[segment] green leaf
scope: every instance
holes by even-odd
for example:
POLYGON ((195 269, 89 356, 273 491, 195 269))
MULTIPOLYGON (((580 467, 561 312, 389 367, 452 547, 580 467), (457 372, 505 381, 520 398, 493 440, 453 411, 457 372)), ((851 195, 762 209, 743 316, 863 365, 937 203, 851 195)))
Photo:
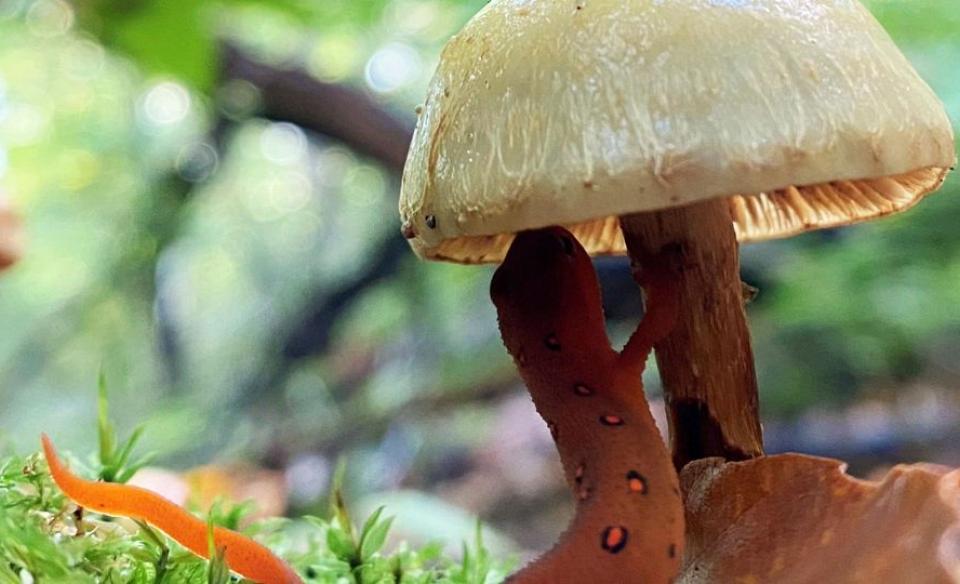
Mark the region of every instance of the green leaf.
POLYGON ((316 2, 293 0, 226 0, 216 3, 199 0, 92 0, 76 4, 80 24, 107 45, 130 56, 149 73, 171 76, 201 92, 210 92, 216 79, 218 60, 217 49, 219 26, 233 9, 245 7, 261 7, 293 19, 306 26, 347 20, 371 22, 381 15, 384 2, 340 2, 327 0, 316 2))
MULTIPOLYGON (((382 549, 385 542, 394 518, 390 517, 382 521, 376 521, 370 522, 368 519, 369 529, 365 526, 360 545, 360 553, 362 561, 367 561, 382 549)), ((378 518, 383 509, 382 506, 374 515, 378 518)), ((373 515, 370 519, 374 519, 373 515)))
POLYGON ((117 456, 115 462, 116 466, 122 466, 126 464, 133 449, 141 437, 145 429, 145 425, 141 424, 135 428, 133 432, 117 456))
POLYGON ((207 584, 227 584, 230 580, 230 574, 225 559, 225 548, 217 548, 215 543, 214 532, 214 524, 210 518, 208 518, 207 525, 207 536, 210 559, 207 570, 207 584))
POLYGON ((107 385, 106 374, 101 366, 98 376, 98 431, 100 454, 100 461, 102 466, 107 467, 112 466, 112 458, 116 443, 116 436, 115 429, 109 419, 109 408, 107 392, 107 385))
POLYGON ((206 90, 212 85, 216 60, 212 23, 204 16, 210 16, 210 4, 199 0, 132 0, 125 2, 114 0, 102 0, 80 4, 80 24, 95 32, 106 44, 127 54, 149 72, 170 75, 201 90, 206 90))
POLYGON ((335 525, 331 525, 326 533, 326 544, 330 551, 339 559, 351 564, 355 563, 357 556, 357 549, 352 537, 342 529, 335 525))
POLYGON ((101 368, 98 381, 98 426, 101 468, 99 474, 100 478, 107 482, 125 483, 131 479, 135 473, 148 464, 154 458, 151 453, 137 459, 135 463, 128 463, 132 452, 142 436, 145 429, 144 425, 137 426, 131 435, 122 445, 118 445, 115 427, 110 421, 106 378, 101 368))
POLYGON ((383 511, 385 507, 381 506, 374 511, 367 519, 364 524, 361 530, 361 542, 365 539, 370 530, 374 527, 379 520, 379 518, 383 511))

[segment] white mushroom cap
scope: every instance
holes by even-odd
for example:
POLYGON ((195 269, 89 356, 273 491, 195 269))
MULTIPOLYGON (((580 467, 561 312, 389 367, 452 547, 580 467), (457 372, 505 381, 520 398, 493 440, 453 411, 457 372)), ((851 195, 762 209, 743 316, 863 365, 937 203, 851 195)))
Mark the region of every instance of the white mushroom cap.
POLYGON ((404 173, 400 209, 405 231, 420 256, 463 262, 499 261, 516 231, 556 224, 567 226, 594 255, 625 252, 617 216, 728 196, 739 240, 751 241, 788 236, 807 230, 848 224, 904 210, 938 187, 955 160, 953 134, 943 106, 868 11, 855 0, 492 0, 446 47, 422 109, 404 173))

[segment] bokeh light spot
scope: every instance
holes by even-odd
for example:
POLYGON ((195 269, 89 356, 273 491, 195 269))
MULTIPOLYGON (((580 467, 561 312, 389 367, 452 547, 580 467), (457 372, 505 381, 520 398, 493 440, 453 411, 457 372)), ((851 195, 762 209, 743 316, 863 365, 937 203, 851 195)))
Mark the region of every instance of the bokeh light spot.
POLYGON ((241 80, 230 80, 220 87, 217 92, 217 102, 222 112, 227 118, 235 120, 242 120, 250 117, 255 114, 260 105, 261 97, 259 89, 249 81, 241 80))
POLYGON ((180 177, 189 182, 196 183, 203 182, 216 172, 219 165, 219 157, 215 149, 209 144, 201 142, 184 145, 178 153, 175 164, 176 170, 180 177))
POLYGON ((76 149, 65 152, 60 158, 57 168, 61 178, 60 183, 67 191, 77 191, 89 186, 97 179, 101 171, 101 164, 99 158, 89 150, 83 149, 76 149))
POLYGON ((395 42, 383 47, 374 53, 368 61, 365 70, 365 79, 369 87, 375 91, 382 93, 389 93, 397 91, 409 85, 419 77, 422 67, 422 61, 418 52, 413 48, 403 43, 395 42))
POLYGON ((245 205, 251 217, 256 221, 265 223, 275 221, 303 208, 309 201, 312 188, 309 178, 302 172, 290 170, 271 173, 250 186, 245 195, 245 205))
POLYGON ((307 150, 307 141, 304 132, 295 124, 285 123, 272 123, 263 131, 260 137, 260 150, 265 158, 277 164, 288 165, 301 161, 307 150))
POLYGON ((307 67, 311 74, 325 81, 332 82, 341 81, 351 75, 362 63, 358 33, 349 31, 338 31, 324 36, 315 44, 308 56, 307 67))
POLYGON ((170 81, 158 83, 148 90, 142 102, 142 112, 149 123, 160 126, 176 124, 184 120, 190 110, 191 104, 189 93, 182 85, 170 81))
POLYGON ((338 188, 346 172, 355 164, 356 160, 355 156, 348 150, 339 146, 331 146, 323 149, 318 156, 316 165, 320 183, 324 187, 330 189, 334 189, 338 188))
POLYGON ((6 144, 12 146, 23 146, 33 144, 42 139, 48 133, 53 107, 36 99, 34 104, 17 103, 11 105, 7 114, 3 117, 2 122, 3 139, 6 144))
POLYGON ((63 35, 73 26, 74 14, 72 7, 66 2, 62 0, 39 0, 33 4, 29 10, 26 19, 29 29, 34 35, 44 38, 50 38, 63 35))
POLYGON ((269 182, 267 193, 268 200, 278 216, 286 215, 300 210, 309 202, 311 189, 311 185, 307 176, 299 172, 285 172, 274 177, 269 182))
POLYGON ((368 207, 382 200, 383 195, 386 185, 386 181, 382 173, 378 168, 367 165, 357 165, 349 170, 345 177, 343 185, 343 197, 351 206, 362 207, 368 207))
POLYGON ((386 9, 386 19, 395 24, 397 29, 411 35, 421 36, 432 27, 440 14, 442 7, 439 3, 432 0, 395 0, 386 9))
POLYGON ((94 41, 87 39, 79 39, 70 43, 68 48, 61 54, 61 65, 66 75, 74 79, 83 80, 92 80, 102 73, 105 62, 105 56, 104 49, 94 41))
POLYGON ((328 460, 320 455, 308 453, 296 456, 286 470, 286 481, 290 491, 289 495, 292 502, 303 505, 311 503, 320 498, 326 491, 331 474, 331 466, 328 460))

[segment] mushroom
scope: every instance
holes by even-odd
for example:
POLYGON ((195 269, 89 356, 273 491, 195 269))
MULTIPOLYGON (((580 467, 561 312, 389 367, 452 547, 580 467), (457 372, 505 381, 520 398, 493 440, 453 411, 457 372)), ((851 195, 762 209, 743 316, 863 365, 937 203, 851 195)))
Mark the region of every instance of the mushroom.
POLYGON ((635 265, 640 258, 669 248, 682 266, 680 322, 655 348, 665 391, 674 463, 679 467, 691 460, 715 455, 734 461, 763 454, 756 381, 739 275, 738 242, 758 241, 873 219, 909 208, 940 186, 955 160, 953 134, 943 106, 867 10, 857 2, 790 1, 492 0, 446 46, 422 108, 404 173, 400 205, 404 234, 422 258, 467 263, 500 262, 517 232, 552 225, 566 226, 592 255, 628 253, 635 265))
POLYGON ((18 218, 11 208, 2 191, 0 191, 0 271, 6 269, 18 260, 22 252, 22 229, 18 218))

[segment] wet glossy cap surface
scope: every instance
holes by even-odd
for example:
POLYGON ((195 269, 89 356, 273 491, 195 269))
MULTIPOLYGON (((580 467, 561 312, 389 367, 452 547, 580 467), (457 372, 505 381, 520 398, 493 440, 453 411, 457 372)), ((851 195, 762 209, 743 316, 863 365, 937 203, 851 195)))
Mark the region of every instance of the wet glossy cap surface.
POLYGON ((617 216, 728 196, 740 240, 759 240, 868 219, 906 209, 940 186, 955 157, 952 130, 942 105, 868 11, 854 0, 493 0, 447 45, 423 106, 404 174, 399 212, 413 247, 423 257, 472 263, 501 260, 515 231, 555 224, 567 226, 593 254, 625 252, 617 216))

